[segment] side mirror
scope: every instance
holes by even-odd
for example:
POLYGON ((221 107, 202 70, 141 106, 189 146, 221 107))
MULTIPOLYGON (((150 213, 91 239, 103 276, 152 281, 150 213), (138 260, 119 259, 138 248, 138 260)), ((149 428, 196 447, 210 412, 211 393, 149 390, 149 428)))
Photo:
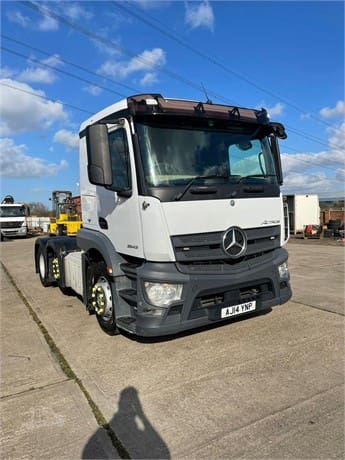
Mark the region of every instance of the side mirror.
POLYGON ((106 124, 97 124, 88 127, 86 135, 88 162, 88 176, 91 183, 97 185, 108 186, 112 184, 112 172, 108 138, 108 132, 106 124))
POLYGON ((274 136, 270 136, 270 140, 271 148, 273 155, 276 169, 279 185, 283 185, 283 177, 281 163, 281 159, 279 145, 277 138, 273 135, 274 136))

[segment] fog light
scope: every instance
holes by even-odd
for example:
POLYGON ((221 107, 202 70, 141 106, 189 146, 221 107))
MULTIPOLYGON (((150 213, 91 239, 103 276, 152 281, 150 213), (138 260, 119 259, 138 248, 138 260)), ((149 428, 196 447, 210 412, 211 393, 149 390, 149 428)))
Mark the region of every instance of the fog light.
POLYGON ((143 311, 143 314, 147 316, 158 317, 162 317, 166 311, 166 308, 148 307, 144 307, 142 311, 143 311))
POLYGON ((289 278, 289 273, 288 264, 289 263, 285 262, 284 263, 278 266, 279 275, 281 280, 285 280, 289 278))
POLYGON ((183 285, 179 284, 161 283, 145 282, 144 285, 147 298, 148 302, 153 305, 160 307, 167 306, 176 301, 181 300, 183 285))

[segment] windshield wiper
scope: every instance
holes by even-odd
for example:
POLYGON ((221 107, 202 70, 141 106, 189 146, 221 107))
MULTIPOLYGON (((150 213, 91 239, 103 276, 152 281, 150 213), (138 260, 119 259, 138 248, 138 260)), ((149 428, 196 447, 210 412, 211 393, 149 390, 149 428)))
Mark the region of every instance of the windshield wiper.
POLYGON ((227 179, 231 176, 227 175, 208 175, 204 176, 200 175, 202 176, 196 176, 191 179, 186 185, 183 191, 176 195, 174 199, 175 201, 179 201, 187 192, 190 188, 195 182, 196 181, 200 179, 219 179, 217 178, 223 179, 227 179))
POLYGON ((249 175, 243 176, 239 179, 237 183, 240 183, 247 179, 254 178, 262 178, 273 177, 277 177, 276 174, 251 174, 253 175, 249 175))

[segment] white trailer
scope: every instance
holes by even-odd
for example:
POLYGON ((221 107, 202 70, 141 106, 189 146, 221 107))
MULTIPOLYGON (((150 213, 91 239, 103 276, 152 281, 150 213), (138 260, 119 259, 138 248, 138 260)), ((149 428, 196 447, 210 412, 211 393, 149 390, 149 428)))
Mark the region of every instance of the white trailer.
POLYGON ((320 213, 319 200, 318 195, 314 194, 308 194, 304 195, 300 194, 301 195, 286 195, 286 198, 288 207, 290 226, 290 232, 295 235, 299 233, 303 233, 307 225, 320 226, 320 213))
POLYGON ((102 329, 111 335, 121 330, 144 336, 156 336, 174 333, 269 309, 285 302, 291 297, 287 251, 283 248, 290 234, 286 229, 283 202, 280 187, 283 183, 278 142, 278 138, 286 139, 284 125, 270 121, 266 111, 183 100, 166 99, 157 93, 132 96, 106 108, 83 123, 80 130, 80 182, 83 224, 76 237, 39 238, 35 243, 35 257, 36 269, 44 286, 56 284, 63 290, 72 288, 83 300, 87 310, 95 314, 102 329))

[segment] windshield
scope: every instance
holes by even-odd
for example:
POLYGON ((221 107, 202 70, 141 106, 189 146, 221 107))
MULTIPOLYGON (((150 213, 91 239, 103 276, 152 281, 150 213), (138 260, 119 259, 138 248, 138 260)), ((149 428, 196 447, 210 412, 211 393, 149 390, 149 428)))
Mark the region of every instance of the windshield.
POLYGON ((271 184, 277 184, 273 158, 267 137, 257 138, 253 134, 255 130, 248 131, 248 128, 230 128, 222 130, 215 130, 211 128, 199 127, 164 126, 145 123, 136 123, 136 127, 142 155, 146 184, 151 187, 171 186, 187 184, 190 180, 199 176, 224 176, 224 180, 235 183, 245 180, 267 182, 271 184))
POLYGON ((0 217, 24 217, 26 214, 26 210, 24 206, 7 206, 5 207, 1 206, 0 209, 0 217))

